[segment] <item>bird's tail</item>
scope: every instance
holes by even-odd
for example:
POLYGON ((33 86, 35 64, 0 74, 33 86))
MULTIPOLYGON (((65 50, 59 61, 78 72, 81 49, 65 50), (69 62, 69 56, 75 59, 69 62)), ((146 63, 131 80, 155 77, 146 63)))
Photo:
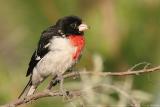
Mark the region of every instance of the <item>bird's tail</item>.
POLYGON ((21 93, 18 98, 19 99, 23 97, 27 96, 32 86, 32 84, 31 77, 29 81, 21 93))

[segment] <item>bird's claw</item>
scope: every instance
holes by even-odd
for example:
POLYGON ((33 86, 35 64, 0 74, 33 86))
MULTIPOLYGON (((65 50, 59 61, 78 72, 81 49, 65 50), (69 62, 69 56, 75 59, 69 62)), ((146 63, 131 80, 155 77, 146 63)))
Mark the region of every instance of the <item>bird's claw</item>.
POLYGON ((60 83, 60 91, 62 95, 64 101, 65 100, 67 99, 68 101, 70 99, 69 95, 69 91, 66 91, 64 88, 63 81, 64 79, 62 75, 61 75, 57 77, 56 81, 59 83, 60 83))

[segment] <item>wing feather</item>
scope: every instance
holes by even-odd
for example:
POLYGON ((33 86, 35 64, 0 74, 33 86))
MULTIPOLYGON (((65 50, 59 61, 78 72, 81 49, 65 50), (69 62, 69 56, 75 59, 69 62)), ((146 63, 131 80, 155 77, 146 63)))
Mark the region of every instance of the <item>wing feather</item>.
POLYGON ((34 52, 29 63, 29 65, 26 76, 30 76, 28 75, 32 74, 34 68, 37 64, 49 51, 50 40, 51 40, 53 36, 57 35, 56 32, 57 34, 55 27, 56 26, 52 26, 50 27, 44 31, 42 32, 38 45, 38 47, 34 52))

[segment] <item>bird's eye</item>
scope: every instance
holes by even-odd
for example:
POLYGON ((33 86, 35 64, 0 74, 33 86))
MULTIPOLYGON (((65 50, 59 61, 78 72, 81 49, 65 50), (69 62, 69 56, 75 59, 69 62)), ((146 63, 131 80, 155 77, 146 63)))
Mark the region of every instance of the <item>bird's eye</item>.
POLYGON ((72 23, 70 26, 75 29, 77 25, 76 23, 72 23))

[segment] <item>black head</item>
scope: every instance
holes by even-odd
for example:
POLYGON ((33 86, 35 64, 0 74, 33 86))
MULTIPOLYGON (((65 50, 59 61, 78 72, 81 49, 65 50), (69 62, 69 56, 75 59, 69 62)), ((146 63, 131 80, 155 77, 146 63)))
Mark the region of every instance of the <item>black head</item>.
POLYGON ((63 18, 62 18, 57 21, 56 26, 57 26, 59 31, 66 35, 68 35, 72 34, 73 36, 73 34, 78 35, 83 35, 84 32, 82 32, 87 29, 87 26, 84 24, 82 24, 82 21, 79 17, 75 16, 68 16, 63 18), (85 29, 84 28, 85 26, 85 29))

